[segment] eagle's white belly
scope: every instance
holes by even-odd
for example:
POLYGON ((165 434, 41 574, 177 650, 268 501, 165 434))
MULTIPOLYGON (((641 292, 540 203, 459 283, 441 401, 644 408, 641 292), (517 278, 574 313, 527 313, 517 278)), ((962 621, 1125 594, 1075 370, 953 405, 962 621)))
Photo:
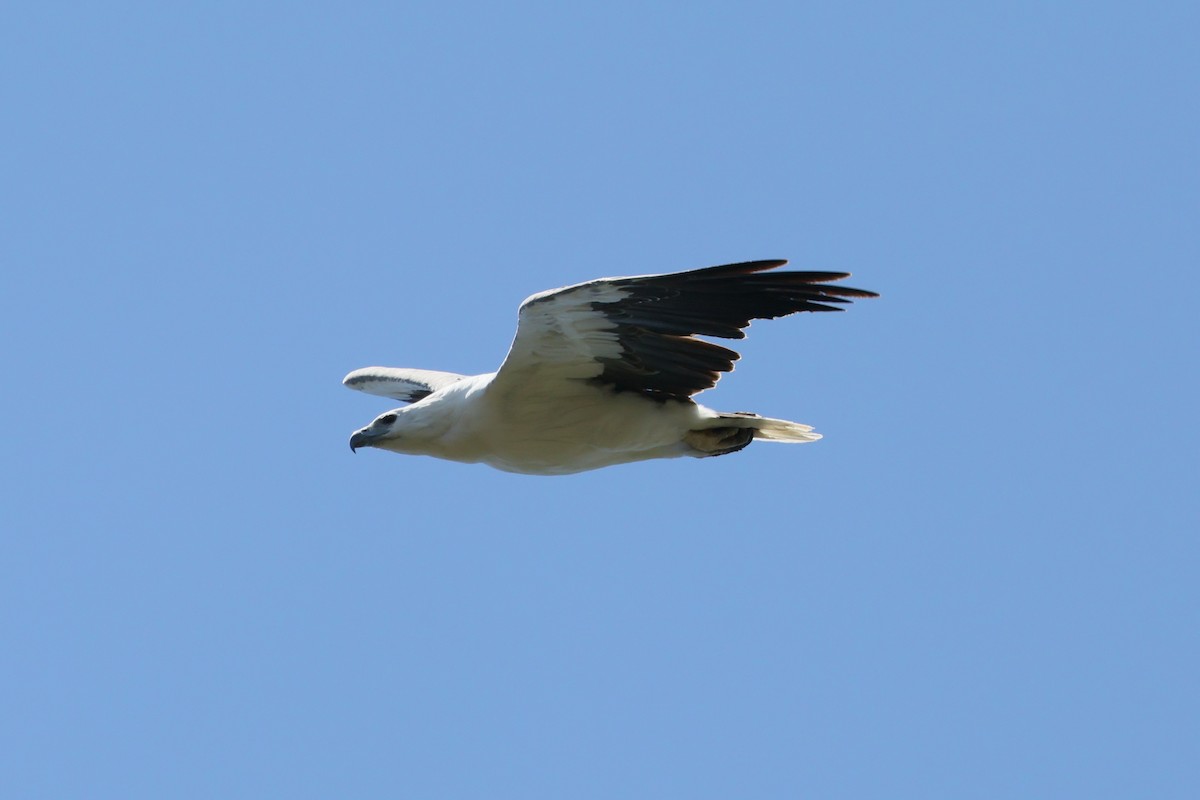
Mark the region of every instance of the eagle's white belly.
POLYGON ((502 470, 528 474, 568 474, 632 461, 688 455, 693 450, 681 441, 686 433, 717 414, 693 403, 676 401, 655 402, 635 393, 619 392, 584 381, 573 381, 566 392, 559 383, 552 392, 482 393, 441 441, 437 456, 463 461, 482 462, 502 470))

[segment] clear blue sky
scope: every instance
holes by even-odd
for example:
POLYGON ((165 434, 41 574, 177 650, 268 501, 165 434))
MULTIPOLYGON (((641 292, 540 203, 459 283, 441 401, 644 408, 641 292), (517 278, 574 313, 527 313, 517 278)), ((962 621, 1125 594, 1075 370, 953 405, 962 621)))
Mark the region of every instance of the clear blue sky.
POLYGON ((118 3, 26 3, 1 25, 0 227, 3 444, 0 504, 0 797, 13 798, 1177 798, 1200 797, 1200 528, 1196 297, 1200 289, 1200 14, 1193 3, 607 4, 118 3), (340 387, 346 371, 375 363, 483 373, 501 361, 525 295, 584 279, 777 256, 802 269, 840 269, 884 296, 842 313, 755 324, 738 368, 704 402, 809 422, 827 438, 804 447, 757 445, 730 458, 645 463, 566 478, 536 478, 346 447, 348 434, 390 405, 340 387))

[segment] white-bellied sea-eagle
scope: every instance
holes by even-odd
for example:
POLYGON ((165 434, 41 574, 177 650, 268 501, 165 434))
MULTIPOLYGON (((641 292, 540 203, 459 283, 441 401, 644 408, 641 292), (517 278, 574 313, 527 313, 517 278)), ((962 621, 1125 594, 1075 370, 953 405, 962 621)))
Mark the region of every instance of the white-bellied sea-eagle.
POLYGON ((769 319, 806 311, 836 311, 852 298, 876 297, 875 293, 832 283, 850 275, 841 272, 775 271, 785 260, 760 260, 677 273, 600 279, 531 295, 520 307, 516 337, 497 372, 474 376, 418 369, 369 367, 352 371, 343 381, 346 387, 410 403, 381 415, 350 437, 350 448, 370 447, 472 463, 481 462, 511 472, 546 475, 567 474, 646 459, 724 455, 743 449, 754 440, 799 443, 820 439, 807 425, 741 412, 717 412, 694 402, 692 396, 714 386, 722 373, 731 371, 739 354, 697 336, 741 339, 752 319, 769 319))

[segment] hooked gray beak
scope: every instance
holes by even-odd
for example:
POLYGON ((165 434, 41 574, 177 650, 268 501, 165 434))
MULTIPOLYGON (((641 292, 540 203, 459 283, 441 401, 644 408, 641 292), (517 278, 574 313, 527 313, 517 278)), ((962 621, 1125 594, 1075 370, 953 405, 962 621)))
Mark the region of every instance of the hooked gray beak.
POLYGON ((362 431, 357 431, 350 437, 349 444, 353 453, 357 448, 361 447, 370 446, 374 437, 367 434, 362 431))

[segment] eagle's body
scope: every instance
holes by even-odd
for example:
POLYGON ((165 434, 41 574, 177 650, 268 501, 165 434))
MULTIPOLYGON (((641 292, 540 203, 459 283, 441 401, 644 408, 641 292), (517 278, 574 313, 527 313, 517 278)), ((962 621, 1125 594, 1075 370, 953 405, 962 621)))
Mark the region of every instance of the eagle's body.
POLYGON ((465 462, 481 462, 506 471, 542 475, 565 474, 646 459, 718 455, 742 449, 755 439, 803 443, 821 438, 809 426, 742 413, 720 413, 695 403, 690 396, 714 385, 722 372, 731 371, 737 353, 694 337, 698 334, 740 339, 751 319, 776 317, 800 311, 834 310, 849 297, 872 297, 873 293, 846 287, 816 285, 845 277, 845 273, 765 272, 786 262, 765 260, 673 274, 603 279, 535 295, 522 303, 517 334, 506 360, 496 373, 474 376, 419 370, 373 367, 353 371, 343 382, 351 388, 413 402, 385 414, 352 436, 351 444, 465 462))

